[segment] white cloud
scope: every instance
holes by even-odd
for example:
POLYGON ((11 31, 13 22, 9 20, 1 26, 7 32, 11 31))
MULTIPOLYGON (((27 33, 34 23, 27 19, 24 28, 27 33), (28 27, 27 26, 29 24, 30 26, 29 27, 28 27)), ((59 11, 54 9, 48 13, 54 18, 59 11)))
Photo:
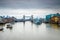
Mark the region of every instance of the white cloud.
POLYGON ((51 13, 55 13, 59 12, 60 14, 60 10, 52 9, 54 10, 48 9, 0 9, 0 15, 6 15, 15 16, 20 17, 18 16, 28 15, 28 16, 32 15, 41 17, 45 17, 46 15, 51 13))

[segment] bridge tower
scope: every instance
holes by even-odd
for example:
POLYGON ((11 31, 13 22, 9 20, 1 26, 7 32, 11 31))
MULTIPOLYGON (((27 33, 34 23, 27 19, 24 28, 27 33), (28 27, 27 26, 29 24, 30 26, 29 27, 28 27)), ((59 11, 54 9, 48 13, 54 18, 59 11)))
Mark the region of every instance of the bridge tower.
POLYGON ((31 18, 31 22, 33 22, 33 16, 32 14, 30 20, 31 18))
POLYGON ((23 23, 25 27, 25 15, 23 15, 23 23))

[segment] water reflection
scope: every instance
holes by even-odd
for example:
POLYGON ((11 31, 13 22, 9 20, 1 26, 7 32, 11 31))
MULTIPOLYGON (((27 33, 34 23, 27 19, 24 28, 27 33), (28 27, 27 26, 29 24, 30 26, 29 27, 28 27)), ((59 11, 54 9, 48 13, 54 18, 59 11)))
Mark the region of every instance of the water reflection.
POLYGON ((46 27, 49 28, 53 29, 58 30, 60 29, 60 26, 57 24, 46 24, 46 27))
POLYGON ((58 39, 56 40, 60 39, 59 36, 60 38, 60 33, 59 35, 60 31, 56 32, 57 31, 50 31, 53 29, 59 29, 60 27, 59 27, 55 24, 46 24, 42 23, 41 25, 37 25, 30 23, 32 22, 28 22, 22 23, 24 22, 20 22, 12 24, 12 29, 8 28, 6 28, 7 26, 7 24, 3 25, 0 25, 0 26, 4 28, 4 32, 0 32, 0 37, 3 37, 1 38, 0 39, 3 40, 44 40, 42 39, 46 40, 47 39, 48 40, 49 38, 53 39, 51 38, 55 39, 58 39), (47 29, 48 29, 48 30, 47 31, 47 29), (5 36, 6 36, 6 37, 5 38, 5 36), (55 37, 56 38, 54 38, 54 37, 55 37))
MULTIPOLYGON (((7 24, 0 24, 0 29, 5 29, 4 28, 12 30, 15 26, 16 28, 15 29, 18 27, 23 27, 23 29, 27 29, 25 28, 30 27, 33 29, 35 28, 33 27, 40 28, 41 26, 42 25, 43 25, 42 28, 44 25, 44 24, 39 25, 36 25, 30 22, 28 22, 24 23, 26 22, 21 23, 23 22, 20 22, 16 23, 13 24, 11 22, 8 26, 8 22, 7 24), (11 24, 13 25, 10 25, 11 24)), ((57 24, 45 24, 47 26, 44 27, 49 28, 59 30, 60 28, 60 26, 57 24)), ((1 31, 2 31, 3 30, 1 30, 1 31)))

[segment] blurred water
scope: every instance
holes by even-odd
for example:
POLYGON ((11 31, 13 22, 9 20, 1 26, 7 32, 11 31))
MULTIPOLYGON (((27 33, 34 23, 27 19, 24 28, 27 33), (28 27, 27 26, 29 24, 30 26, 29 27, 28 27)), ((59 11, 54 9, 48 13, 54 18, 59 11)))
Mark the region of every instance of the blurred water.
POLYGON ((5 29, 2 31, 0 31, 0 40, 60 40, 60 27, 56 26, 56 24, 46 24, 42 23, 41 25, 37 25, 33 24, 30 22, 25 22, 25 25, 23 22, 19 23, 21 22, 13 24, 12 23, 13 28, 11 29, 7 28, 9 29, 6 28, 6 24, 4 25, 0 25, 0 27, 3 27, 5 29))

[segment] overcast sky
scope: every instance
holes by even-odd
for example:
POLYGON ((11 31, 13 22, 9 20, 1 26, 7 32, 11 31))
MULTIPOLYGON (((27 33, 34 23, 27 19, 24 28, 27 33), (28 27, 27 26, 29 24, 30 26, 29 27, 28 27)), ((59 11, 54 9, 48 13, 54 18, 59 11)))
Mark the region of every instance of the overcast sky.
POLYGON ((35 8, 39 9, 43 9, 48 8, 53 9, 51 8, 55 9, 59 9, 60 7, 60 0, 0 0, 0 8, 21 8, 22 9, 26 8, 35 9, 33 8, 37 9, 35 8))
POLYGON ((48 14, 51 13, 58 13, 56 12, 60 13, 60 0, 0 0, 0 15, 12 15, 16 16, 20 15, 18 16, 23 15, 39 15, 37 16, 43 17, 48 14))

